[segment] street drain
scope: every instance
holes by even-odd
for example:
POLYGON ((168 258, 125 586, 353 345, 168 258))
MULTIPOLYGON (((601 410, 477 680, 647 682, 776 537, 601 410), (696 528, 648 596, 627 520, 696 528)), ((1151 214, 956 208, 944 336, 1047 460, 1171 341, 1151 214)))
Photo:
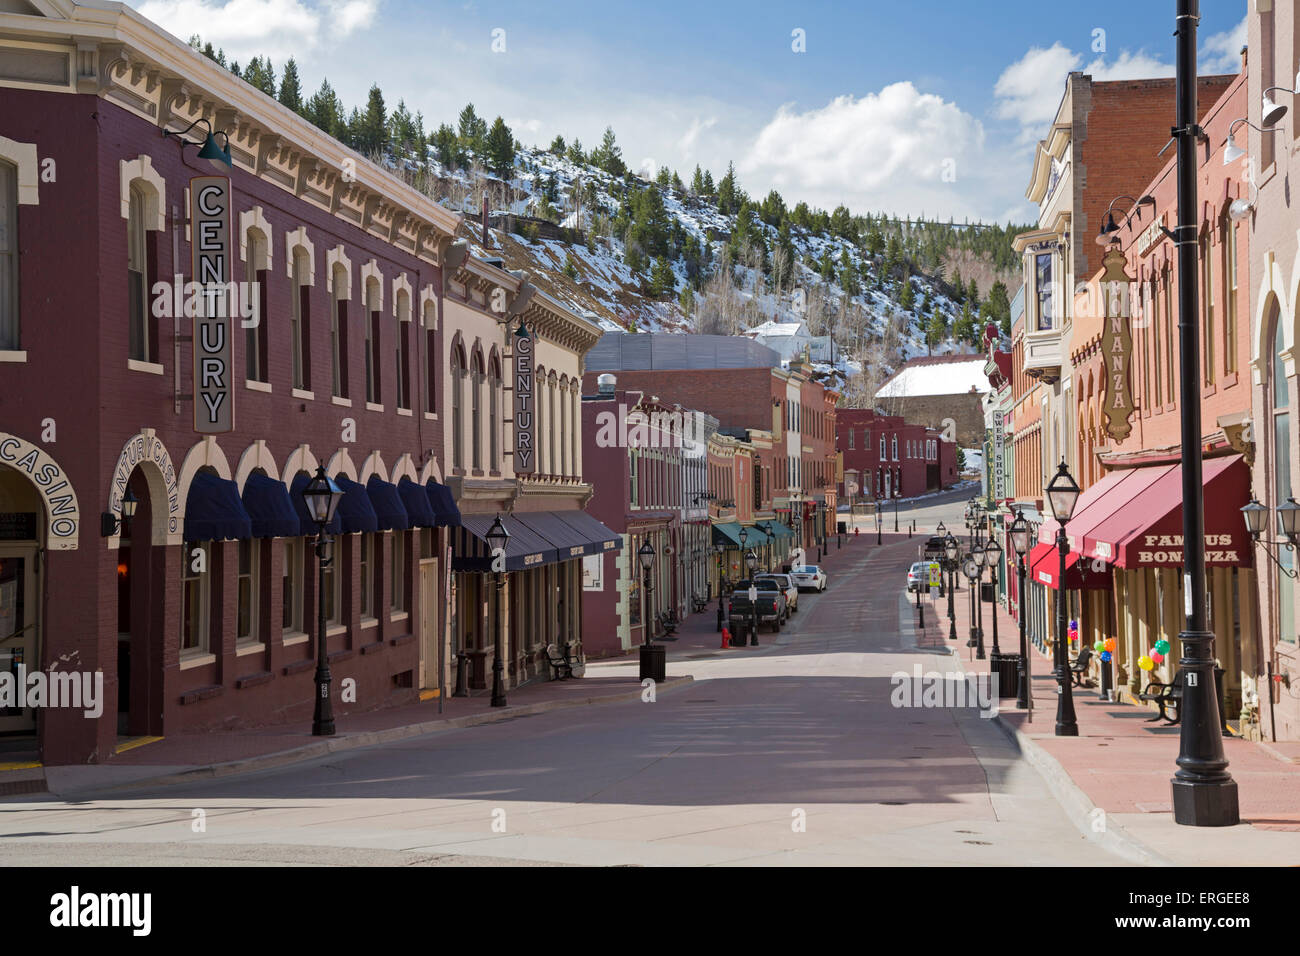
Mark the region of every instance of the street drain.
POLYGON ((896 806, 907 805, 907 801, 877 801, 881 805, 892 806, 896 806))
POLYGON ((971 840, 962 841, 966 844, 972 845, 987 846, 991 845, 991 843, 985 841, 971 840))
POLYGON ((715 703, 718 701, 715 699, 699 699, 695 700, 689 700, 684 702, 690 704, 698 704, 715 703))

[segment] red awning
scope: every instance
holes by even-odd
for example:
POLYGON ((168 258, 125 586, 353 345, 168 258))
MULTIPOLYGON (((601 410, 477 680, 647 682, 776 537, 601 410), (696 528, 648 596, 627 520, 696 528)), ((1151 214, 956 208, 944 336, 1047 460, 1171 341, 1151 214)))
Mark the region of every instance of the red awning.
MULTIPOLYGON (((1110 590, 1112 586, 1110 567, 1104 562, 1087 559, 1077 551, 1072 550, 1067 553, 1066 560, 1065 589, 1070 590, 1110 590)), ((1054 545, 1039 542, 1031 551, 1029 557, 1029 580, 1059 590, 1059 553, 1054 545)))
MULTIPOLYGON (((1179 567, 1183 566, 1182 465, 1177 464, 1134 469, 1142 477, 1129 485, 1136 493, 1106 519, 1085 533, 1084 553, 1123 568, 1154 567, 1179 567)), ((1206 563, 1211 566, 1251 566, 1254 554, 1240 509, 1250 498, 1250 471, 1240 454, 1205 460, 1203 467, 1203 487, 1206 563)))
MULTIPOLYGON (((1099 524, 1109 518, 1136 493, 1138 486, 1144 486, 1142 471, 1158 471, 1153 469, 1133 469, 1111 472, 1081 492, 1072 517, 1065 528, 1071 549, 1081 550, 1088 533, 1099 524)), ((1053 545, 1058 525, 1053 518, 1047 517, 1039 528, 1039 541, 1053 545)), ((1160 466, 1168 470, 1176 466, 1160 466)))

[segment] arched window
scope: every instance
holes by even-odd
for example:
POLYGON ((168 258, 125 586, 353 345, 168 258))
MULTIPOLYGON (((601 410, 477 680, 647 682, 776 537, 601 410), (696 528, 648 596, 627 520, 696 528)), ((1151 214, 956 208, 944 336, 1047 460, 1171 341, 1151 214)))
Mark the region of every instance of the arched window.
POLYGON ((410 409, 409 382, 409 340, 411 323, 410 296, 403 288, 396 292, 397 321, 396 334, 396 364, 397 368, 396 385, 396 403, 399 409, 410 409))
POLYGON ((148 261, 145 216, 147 200, 143 189, 134 182, 129 188, 129 204, 127 242, 128 280, 129 359, 145 362, 153 362, 153 345, 150 325, 148 261))
POLYGON ((548 460, 548 473, 557 474, 559 470, 556 454, 556 437, 558 429, 556 410, 556 379, 553 372, 548 379, 547 388, 548 419, 547 430, 548 460))
POLYGON ((333 272, 333 304, 331 320, 332 394, 340 398, 348 398, 347 351, 347 329, 346 325, 348 292, 348 279, 347 270, 340 264, 335 264, 333 272))
MULTIPOLYGON (((1274 469, 1275 501, 1281 503, 1293 494, 1290 464, 1289 387, 1284 363, 1281 354, 1285 346, 1280 310, 1275 302, 1270 309, 1270 321, 1274 330, 1268 394, 1271 399, 1274 469)), ((1297 640, 1294 610, 1294 582, 1279 567, 1275 572, 1279 604, 1278 631, 1282 639, 1294 644, 1297 640)), ((1284 568, 1291 569, 1294 561, 1291 550, 1279 548, 1279 561, 1284 568)), ((1275 537, 1280 537, 1281 527, 1275 529, 1275 537)), ((1273 520, 1278 521, 1274 513, 1273 520)))
POLYGON ((472 375, 470 383, 471 395, 471 449, 472 467, 476 470, 482 470, 482 438, 481 397, 482 385, 484 378, 481 353, 475 352, 471 360, 472 366, 472 375))
POLYGON ((19 328, 17 213, 18 199, 18 167, 12 163, 0 161, 0 351, 21 350, 19 328))
POLYGON ((366 298, 367 322, 365 332, 365 353, 366 399, 368 403, 381 404, 381 394, 378 357, 379 343, 379 330, 381 310, 380 284, 371 278, 366 284, 366 298))
POLYGON ((489 416, 488 420, 489 436, 489 469, 494 472, 500 472, 500 447, 501 427, 500 407, 502 384, 500 360, 493 354, 490 364, 489 393, 489 416))
POLYGON ((450 367, 452 434, 452 461, 454 468, 464 469, 462 405, 463 401, 463 368, 461 350, 453 345, 450 358, 450 367))
POLYGON ((257 228, 249 227, 246 234, 248 250, 247 265, 247 276, 257 285, 255 301, 257 310, 257 323, 245 330, 246 379, 264 383, 269 380, 267 354, 268 337, 267 332, 269 324, 266 320, 268 299, 268 263, 270 255, 269 242, 265 233, 257 228))
POLYGON ((566 476, 570 475, 569 456, 569 431, 570 425, 568 403, 568 386, 567 375, 560 378, 558 395, 560 406, 559 412, 560 428, 560 462, 559 475, 566 476))
POLYGON ((308 299, 310 288, 310 275, 309 258, 304 251, 298 249, 293 253, 291 300, 291 347, 293 388, 310 389, 310 380, 308 362, 308 299))

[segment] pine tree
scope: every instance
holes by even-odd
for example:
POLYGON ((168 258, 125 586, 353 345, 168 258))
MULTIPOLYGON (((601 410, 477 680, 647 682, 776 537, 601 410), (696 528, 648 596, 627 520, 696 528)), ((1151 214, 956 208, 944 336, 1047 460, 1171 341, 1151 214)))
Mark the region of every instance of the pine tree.
POLYGON ((554 155, 561 157, 565 156, 566 146, 565 141, 562 135, 557 135, 553 140, 549 148, 549 152, 554 155))
POLYGON ((507 181, 511 178, 515 157, 515 144, 513 135, 504 122, 503 117, 497 116, 485 140, 484 147, 485 156, 488 167, 497 177, 507 181))
POLYGON ((382 92, 376 84, 370 88, 365 114, 358 114, 354 111, 357 121, 356 126, 350 122, 354 148, 365 154, 387 151, 388 141, 387 119, 382 92))
POLYGON ((285 65, 281 80, 277 99, 283 105, 297 113, 303 113, 303 101, 299 74, 295 60, 291 56, 285 65))
POLYGON ((710 171, 705 169, 703 184, 703 196, 711 197, 716 194, 716 188, 710 171))
POLYGON ((576 280, 578 274, 575 262, 571 254, 566 253, 566 257, 563 272, 568 278, 576 280))
POLYGON ((482 154, 487 131, 486 121, 479 118, 472 103, 468 103, 462 110, 458 118, 458 133, 461 146, 478 156, 482 154))
POLYGON ((724 177, 719 183, 717 191, 719 211, 725 215, 734 214, 739 208, 739 194, 734 169, 734 164, 729 161, 727 172, 724 177))
POLYGON ((704 184, 703 177, 700 166, 697 164, 694 170, 691 183, 691 193, 696 196, 700 196, 704 195, 704 184))
POLYGON ((579 139, 575 138, 568 148, 567 157, 570 162, 578 165, 585 164, 586 157, 579 139))
POLYGON ((343 105, 326 78, 318 91, 307 100, 303 112, 306 118, 324 132, 341 141, 347 141, 347 124, 345 119, 343 105))
POLYGON ((973 310, 977 310, 979 306, 980 302, 978 287, 975 279, 972 277, 969 281, 967 294, 967 298, 970 303, 973 310))
POLYGON ((607 126, 603 135, 601 144, 593 154, 595 164, 613 176, 621 177, 626 173, 627 169, 621 155, 621 149, 617 146, 614 132, 611 127, 607 126))
POLYGON ((651 275, 650 286, 652 297, 659 298, 675 290, 676 278, 671 266, 666 257, 660 256, 656 261, 651 275))
POLYGON ((450 125, 444 123, 439 126, 438 130, 434 133, 432 143, 438 162, 448 169, 453 170, 464 166, 466 158, 455 131, 450 125))
POLYGON ((261 91, 273 97, 276 95, 276 87, 274 70, 268 58, 254 57, 243 72, 243 79, 261 91))

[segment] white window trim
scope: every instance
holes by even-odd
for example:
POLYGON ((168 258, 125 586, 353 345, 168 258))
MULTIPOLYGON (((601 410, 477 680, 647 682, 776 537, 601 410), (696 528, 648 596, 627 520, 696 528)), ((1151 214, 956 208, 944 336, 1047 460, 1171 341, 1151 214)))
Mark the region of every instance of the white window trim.
POLYGON ((366 408, 368 411, 381 412, 381 413, 385 411, 385 405, 366 401, 366 408))
POLYGON ((179 670, 186 670, 216 663, 217 658, 214 653, 197 649, 182 653, 179 662, 179 670))
POLYGON ((127 359, 127 366, 129 370, 158 375, 163 375, 165 370, 163 365, 159 363, 155 363, 132 359, 127 359))
POLYGON ((332 298, 351 299, 352 273, 352 262, 346 254, 344 247, 341 243, 326 253, 326 270, 327 288, 332 298), (341 295, 335 287, 336 266, 342 266, 346 280, 346 286, 341 295))
POLYGON ((285 237, 286 247, 286 275, 290 280, 294 280, 294 263, 295 253, 299 248, 305 251, 308 262, 307 282, 301 283, 314 288, 315 280, 315 252, 314 245, 308 237, 304 226, 300 226, 296 229, 287 233, 285 237))
POLYGON ((291 646, 303 643, 309 640, 309 636, 306 632, 298 631, 282 631, 282 646, 291 646))
POLYGON ((247 389, 266 393, 273 393, 272 385, 268 382, 262 382, 254 380, 246 379, 245 386, 247 389))
POLYGON ((17 201, 19 205, 39 205, 39 167, 37 145, 33 143, 21 142, 0 135, 0 158, 14 165, 17 170, 17 201))
POLYGON ((377 310, 382 312, 384 307, 384 279, 376 259, 373 258, 361 266, 360 275, 360 289, 365 300, 364 309, 368 314, 371 310, 368 295, 369 279, 374 279, 378 294, 377 310))
POLYGON ((309 391, 296 388, 291 388, 291 397, 307 400, 315 400, 314 391, 309 391))
POLYGON ((236 644, 236 656, 241 657, 265 651, 266 647, 265 642, 259 641, 247 641, 236 644))
POLYGON ((129 222, 130 216, 130 196, 131 186, 138 181, 144 183, 147 188, 143 190, 149 203, 144 219, 146 231, 165 231, 166 203, 166 193, 165 180, 153 167, 151 158, 147 155, 141 155, 134 160, 119 160, 121 217, 129 222))
POLYGON ((353 404, 351 399, 343 398, 336 396, 332 396, 331 399, 332 404, 344 407, 351 408, 353 404))
POLYGON ((240 260, 248 264, 248 273, 253 274, 264 269, 270 271, 273 265, 273 229, 265 218, 263 208, 259 205, 239 214, 240 260), (265 240, 265 261, 249 263, 248 251, 250 230, 257 230, 265 240))
POLYGON ((0 363, 25 363, 27 360, 27 350, 0 350, 0 363))

